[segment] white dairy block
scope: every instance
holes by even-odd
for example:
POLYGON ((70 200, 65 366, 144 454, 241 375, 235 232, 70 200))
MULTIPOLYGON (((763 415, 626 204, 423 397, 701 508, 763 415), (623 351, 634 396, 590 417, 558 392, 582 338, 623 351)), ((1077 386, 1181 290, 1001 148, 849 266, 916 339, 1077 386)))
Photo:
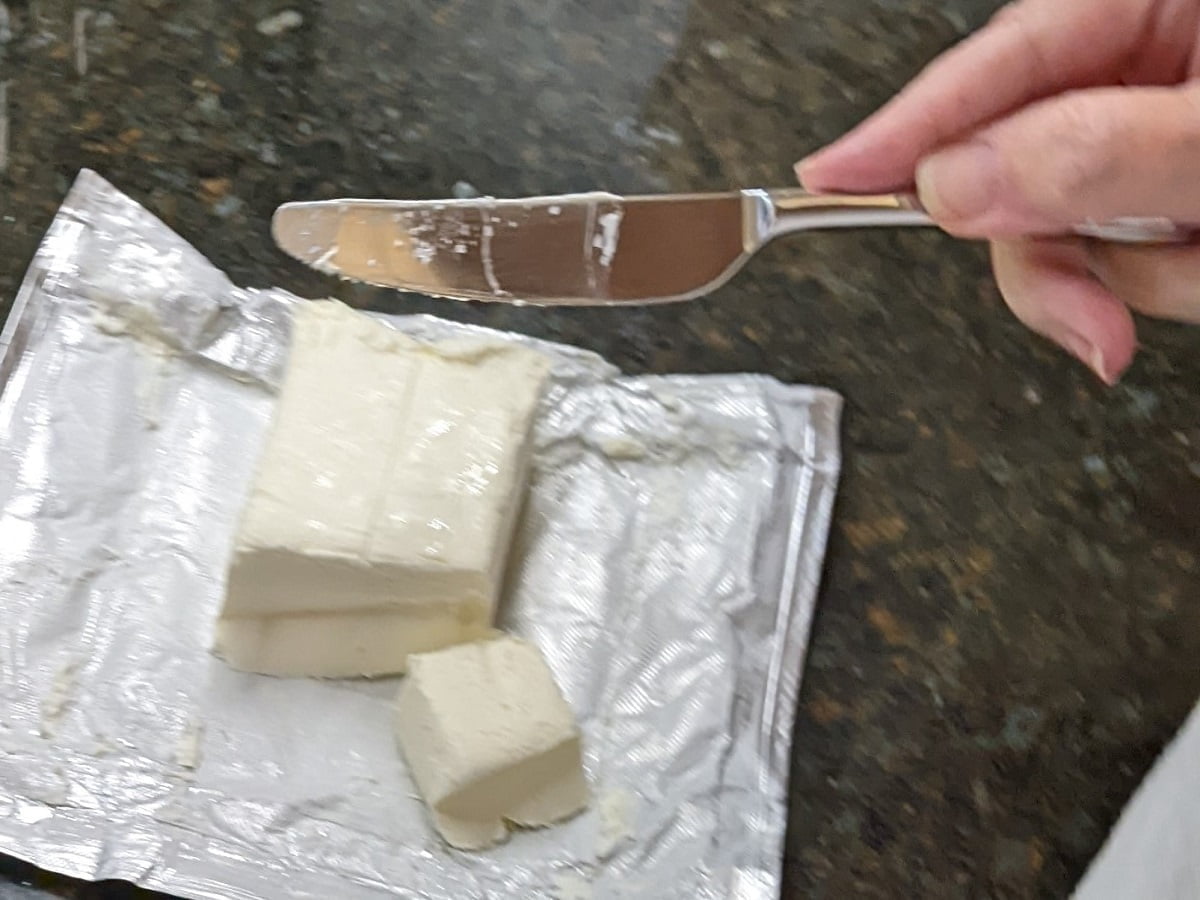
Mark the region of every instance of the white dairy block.
POLYGON ((303 304, 296 310, 289 361, 275 416, 236 537, 224 607, 217 624, 216 650, 230 665, 242 670, 284 676, 345 677, 404 672, 408 655, 487 636, 528 471, 530 426, 549 371, 549 360, 534 351, 497 342, 459 341, 428 345, 416 342, 379 321, 330 300, 303 304))
POLYGON ((448 843, 461 849, 483 849, 507 837, 507 823, 536 828, 567 819, 587 806, 589 790, 583 770, 580 734, 574 716, 537 647, 522 640, 506 636, 411 657, 409 673, 397 698, 396 735, 413 778, 433 816, 438 831, 448 843))

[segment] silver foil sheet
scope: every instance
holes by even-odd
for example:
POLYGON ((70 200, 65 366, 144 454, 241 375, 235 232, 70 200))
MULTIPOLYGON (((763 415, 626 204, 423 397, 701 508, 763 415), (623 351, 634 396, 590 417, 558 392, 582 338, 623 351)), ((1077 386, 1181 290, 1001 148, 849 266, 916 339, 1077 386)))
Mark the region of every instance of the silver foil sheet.
POLYGON ((756 376, 627 377, 586 351, 419 317, 387 319, 398 329, 428 339, 471 333, 533 344, 555 359, 554 383, 539 414, 533 479, 515 548, 500 624, 538 643, 581 720, 594 799, 588 812, 554 829, 518 832, 503 846, 481 854, 451 851, 437 839, 393 742, 390 711, 396 680, 324 682, 251 676, 231 671, 208 652, 234 528, 272 408, 288 342, 289 310, 301 300, 282 292, 240 290, 168 228, 92 173, 82 174, 29 271, 0 346, 0 851, 75 877, 125 880, 191 898, 551 897, 765 898, 779 895, 791 730, 839 464, 837 395, 756 376))

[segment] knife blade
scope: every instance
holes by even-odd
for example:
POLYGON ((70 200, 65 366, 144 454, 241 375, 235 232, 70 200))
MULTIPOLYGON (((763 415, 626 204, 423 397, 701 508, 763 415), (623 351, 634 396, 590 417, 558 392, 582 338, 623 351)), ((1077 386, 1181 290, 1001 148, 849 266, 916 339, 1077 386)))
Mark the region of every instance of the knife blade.
MULTIPOLYGON (((761 246, 781 234, 808 229, 877 226, 929 226, 933 224, 914 196, 900 194, 868 196, 811 195, 795 189, 698 194, 621 197, 608 192, 498 200, 490 198, 435 201, 343 200, 286 203, 277 210, 271 227, 277 244, 295 258, 329 274, 391 288, 450 298, 550 305, 644 304, 692 299, 712 291, 730 279, 761 246)), ((1188 233, 1163 220, 1123 220, 1118 224, 1081 226, 1077 232, 1122 241, 1153 242, 1185 240, 1188 233)))
POLYGON ((455 298, 540 303, 596 304, 681 299, 725 280, 746 253, 742 231, 742 199, 739 193, 652 198, 624 198, 609 194, 595 193, 514 200, 424 201, 334 201, 286 204, 277 211, 272 227, 276 241, 289 254, 328 273, 393 288, 455 298))

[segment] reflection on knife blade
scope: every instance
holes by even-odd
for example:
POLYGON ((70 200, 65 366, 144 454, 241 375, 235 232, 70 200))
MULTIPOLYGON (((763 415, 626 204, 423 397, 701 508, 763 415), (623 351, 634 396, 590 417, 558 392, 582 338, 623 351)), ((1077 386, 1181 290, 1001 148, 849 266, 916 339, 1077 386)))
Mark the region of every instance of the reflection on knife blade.
POLYGON ((329 274, 395 288, 463 299, 500 300, 509 302, 598 304, 678 299, 709 289, 744 253, 741 237, 742 198, 736 194, 668 198, 622 198, 605 192, 513 200, 478 199, 429 202, 351 200, 288 204, 278 210, 273 227, 278 244, 295 257, 329 274))

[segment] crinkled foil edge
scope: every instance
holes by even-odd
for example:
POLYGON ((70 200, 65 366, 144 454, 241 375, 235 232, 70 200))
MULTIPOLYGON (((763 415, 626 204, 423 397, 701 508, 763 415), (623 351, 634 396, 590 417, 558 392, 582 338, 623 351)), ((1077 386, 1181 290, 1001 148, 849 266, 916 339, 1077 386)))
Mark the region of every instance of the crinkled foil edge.
MULTIPOLYGON (((748 900, 779 896, 787 812, 786 790, 796 708, 840 467, 838 433, 842 399, 834 392, 810 387, 809 410, 801 433, 791 434, 787 443, 801 458, 788 469, 787 495, 791 513, 784 542, 787 565, 779 575, 775 641, 767 669, 767 691, 756 723, 762 824, 756 831, 774 836, 737 870, 726 894, 713 894, 748 900)), ((51 317, 52 283, 71 269, 73 252, 97 205, 112 201, 115 190, 99 176, 85 170, 76 182, 25 275, 0 338, 0 395, 19 368, 25 350, 36 343, 51 317)), ((80 852, 31 846, 18 835, 0 831, 0 848, 6 853, 77 878, 121 878, 149 888, 197 898, 254 896, 250 890, 165 865, 137 866, 101 860, 94 824, 79 822, 77 838, 80 852)), ((799 389, 762 378, 768 390, 795 401, 799 389)), ((442 320, 421 316, 435 332, 442 320)), ((243 885, 256 883, 258 876, 242 881, 243 885)), ((514 334, 514 339, 538 343, 514 334)))

